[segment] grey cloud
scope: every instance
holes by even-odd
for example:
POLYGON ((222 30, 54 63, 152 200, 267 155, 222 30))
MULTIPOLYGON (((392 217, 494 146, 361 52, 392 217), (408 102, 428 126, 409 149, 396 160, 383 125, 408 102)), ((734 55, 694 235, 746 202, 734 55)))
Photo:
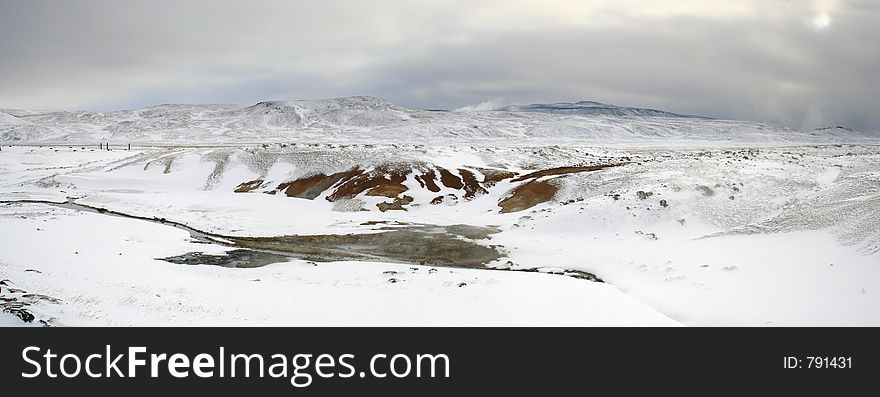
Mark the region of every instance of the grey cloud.
POLYGON ((839 29, 820 34, 798 26, 766 26, 686 20, 669 21, 675 28, 625 28, 596 30, 586 29, 550 31, 541 35, 511 34, 464 45, 435 48, 377 69, 373 81, 393 81, 394 91, 417 103, 429 102, 432 96, 465 102, 474 98, 503 96, 520 101, 537 100, 542 101, 589 99, 669 109, 673 111, 722 117, 756 119, 803 127, 832 123, 851 124, 859 128, 876 128, 880 121, 873 113, 880 95, 872 81, 873 69, 880 64, 880 59, 867 40, 846 40, 869 34, 873 21, 855 17, 839 29), (383 74, 394 78, 382 79, 383 74))
POLYGON ((644 17, 614 9, 597 15, 613 15, 610 23, 581 23, 577 20, 533 22, 527 7, 541 7, 542 1, 523 7, 508 18, 491 19, 505 2, 474 9, 467 3, 334 2, 332 6, 316 1, 288 2, 22 2, 0 1, 0 107, 85 108, 112 109, 173 102, 248 103, 266 99, 293 99, 356 95, 382 96, 407 107, 452 108, 498 98, 513 102, 593 100, 718 117, 775 122, 799 128, 838 124, 880 131, 880 116, 873 111, 880 98, 874 77, 880 66, 880 54, 872 40, 880 25, 880 6, 868 0, 832 2, 830 26, 820 30, 811 23, 812 9, 801 4, 768 7, 767 2, 756 2, 752 13, 737 16, 685 14, 644 17))

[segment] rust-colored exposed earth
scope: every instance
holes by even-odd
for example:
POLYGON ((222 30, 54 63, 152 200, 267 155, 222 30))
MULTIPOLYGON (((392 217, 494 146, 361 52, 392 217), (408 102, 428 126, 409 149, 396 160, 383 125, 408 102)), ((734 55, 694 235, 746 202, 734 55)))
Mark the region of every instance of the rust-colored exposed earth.
POLYGON ((435 183, 436 175, 433 170, 429 170, 421 175, 417 175, 415 178, 420 184, 423 188, 427 188, 430 192, 438 192, 442 189, 435 183))
POLYGON ((497 169, 475 167, 476 170, 483 174, 483 184, 487 187, 492 187, 498 182, 515 177, 517 173, 512 171, 497 169))
POLYGON ((513 190, 510 196, 500 201, 498 205, 501 207, 500 213, 507 213, 521 211, 532 207, 538 204, 549 201, 554 197, 558 189, 555 185, 546 181, 531 181, 521 185, 513 190))
POLYGON ((453 174, 445 168, 439 167, 438 168, 441 178, 441 183, 446 187, 454 189, 460 189, 464 186, 460 177, 453 174))
POLYGON ((521 181, 529 179, 533 179, 548 176, 562 175, 574 173, 593 171, 619 166, 621 164, 605 164, 603 165, 584 166, 564 167, 560 167, 541 170, 537 171, 512 179, 513 182, 521 181))
MULTIPOLYGON (((538 179, 546 177, 560 178, 573 173, 596 171, 621 165, 613 164, 559 167, 540 170, 521 175, 513 171, 494 168, 473 167, 450 170, 442 167, 429 168, 422 165, 400 164, 384 164, 366 170, 356 167, 329 175, 318 173, 280 184, 277 188, 266 193, 284 192, 287 196, 309 199, 320 197, 324 192, 331 191, 325 198, 329 201, 354 198, 359 195, 386 197, 394 200, 377 204, 380 211, 405 210, 404 206, 414 202, 413 196, 403 195, 408 189, 404 183, 409 175, 413 174, 420 187, 434 193, 442 191, 441 185, 445 188, 464 191, 459 197, 470 200, 479 195, 488 193, 488 189, 500 181, 523 182, 510 191, 509 195, 498 203, 502 213, 521 211, 553 199, 558 189, 554 182, 538 179), (483 175, 481 180, 471 168, 483 175)), ((264 187, 265 183, 262 178, 242 183, 234 191, 239 193, 248 192, 264 187)), ((438 195, 429 204, 441 204, 447 198, 457 200, 456 194, 438 195)))
POLYGON ((332 202, 342 198, 352 198, 369 189, 371 190, 370 195, 379 196, 395 197, 400 193, 408 189, 403 184, 408 174, 412 171, 409 167, 376 166, 373 170, 359 173, 338 185, 333 193, 327 196, 327 200, 332 202), (392 196, 388 196, 393 191, 399 192, 392 196))
POLYGON ((346 171, 327 175, 320 173, 293 181, 280 184, 276 190, 283 191, 289 197, 293 197, 309 199, 313 199, 319 196, 323 192, 343 180, 350 179, 359 173, 359 169, 356 167, 346 171))

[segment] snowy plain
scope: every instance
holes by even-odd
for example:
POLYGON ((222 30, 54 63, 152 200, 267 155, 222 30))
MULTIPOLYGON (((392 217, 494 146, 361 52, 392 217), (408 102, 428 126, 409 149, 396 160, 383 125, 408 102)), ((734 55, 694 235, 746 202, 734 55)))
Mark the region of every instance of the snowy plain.
MULTIPOLYGON (((263 103, 251 107, 174 105, 109 114, 5 112, 15 119, 0 126, 7 141, 0 151, 0 276, 0 295, 24 300, 36 318, 52 325, 543 325, 839 326, 880 325, 880 140, 868 133, 837 129, 820 135, 753 123, 682 117, 554 114, 508 110, 493 112, 434 112, 409 110, 381 101, 352 98, 339 101, 263 103), (222 255, 233 247, 196 241, 187 231, 152 219, 176 222, 204 232, 231 237, 382 233, 382 225, 467 225, 497 229, 497 233, 472 243, 496 247, 501 256, 481 269, 379 260, 314 261, 296 257, 253 269, 171 263, 160 259, 193 252, 222 255), (400 195, 364 194, 333 200, 344 179, 309 198, 289 197, 282 184, 356 169, 390 179, 403 168, 400 195), (501 212, 499 204, 527 183, 553 185, 552 198, 512 212, 501 212), (426 187, 420 176, 440 169, 475 175, 482 190, 466 198, 465 188, 438 182, 437 192, 426 187), (522 176, 541 170, 607 164, 613 167, 585 172, 487 181, 499 170, 522 176), (135 219, 55 205, 67 201, 147 219, 135 219), (390 198, 411 198, 400 210, 379 210, 390 198), (587 272, 603 279, 600 283, 554 273, 587 272), (96 148, 100 141, 112 141, 111 150, 96 148)), ((2 313, 0 325, 20 324, 17 318, 2 313)))

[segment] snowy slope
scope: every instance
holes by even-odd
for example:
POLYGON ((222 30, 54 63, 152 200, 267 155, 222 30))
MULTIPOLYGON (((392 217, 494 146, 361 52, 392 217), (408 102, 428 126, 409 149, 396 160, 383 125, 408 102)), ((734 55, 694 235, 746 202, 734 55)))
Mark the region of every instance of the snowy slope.
POLYGON ((277 145, 231 147, 163 147, 105 151, 76 148, 4 147, 0 155, 0 196, 4 201, 65 200, 151 219, 162 218, 226 236, 340 235, 378 233, 386 225, 466 225, 497 228, 499 232, 478 243, 502 247, 502 258, 487 264, 494 268, 559 272, 574 270, 597 274, 605 283, 534 273, 442 268, 433 274, 428 266, 342 260, 313 266, 299 259, 254 269, 172 264, 155 259, 195 251, 221 253, 229 247, 195 243, 180 230, 167 225, 58 208, 37 202, 0 205, 0 279, 10 279, 20 289, 61 299, 63 303, 35 302, 33 311, 59 324, 363 324, 629 325, 682 323, 686 325, 879 325, 880 296, 880 149, 875 145, 839 145, 730 149, 629 149, 568 145, 495 147, 400 145, 277 145), (358 189, 342 201, 331 198, 346 182, 342 179, 323 185, 310 178, 354 169, 377 180, 402 175, 399 190, 385 196, 358 189), (548 200, 518 211, 502 212, 499 204, 533 181, 550 183, 559 190, 548 200), (503 170, 518 174, 482 184, 471 198, 464 186, 425 176, 447 170, 447 178, 465 180, 469 172, 479 181, 503 170), (532 173, 565 167, 620 162, 619 166, 594 171, 521 178, 532 173), (310 180, 317 187, 310 198, 293 196, 280 185, 310 180), (380 205, 405 196, 413 198, 399 209, 383 211, 380 205), (328 299, 323 304, 311 298, 317 294, 328 299), (425 181, 434 180, 436 192, 425 181))
POLYGON ((702 144, 719 145, 866 142, 878 142, 877 134, 841 130, 806 133, 768 124, 687 117, 650 109, 630 108, 585 101, 571 104, 513 106, 489 111, 435 111, 407 109, 378 98, 368 97, 349 97, 323 100, 261 102, 254 105, 162 105, 141 109, 107 112, 20 112, 0 117, 0 142, 94 144, 98 142, 172 144, 233 144, 278 142, 295 143, 444 143, 455 142, 479 145, 546 144, 570 142, 597 144, 655 144, 675 146, 702 144))
POLYGON ((571 115, 580 115, 584 116, 593 115, 622 116, 647 116, 670 117, 691 117, 659 110, 642 108, 626 107, 591 101, 580 101, 575 103, 564 103, 517 105, 512 105, 499 108, 496 110, 518 112, 534 112, 558 114, 571 115))
MULTIPOLYGON (((515 106, 492 110, 431 111, 407 109, 378 98, 354 97, 323 100, 262 102, 252 105, 166 105, 112 112, 1 111, 0 120, 0 276, 2 301, 23 303, 41 321, 61 325, 880 325, 880 147, 877 134, 838 126, 802 132, 768 124, 703 118, 589 102, 515 106), (283 260, 253 268, 192 265, 160 259, 194 254, 222 256, 241 248, 287 253, 283 260), (474 263, 456 263, 465 253, 493 252, 474 263), (220 235, 220 240, 201 241, 181 228, 220 235), (297 251, 327 241, 331 249, 297 251), (261 238, 273 241, 268 249, 252 245, 261 238), (96 148, 99 142, 111 142, 112 150, 96 148), (449 230, 469 230, 475 234, 450 234, 449 230), (426 246, 427 258, 412 256, 426 246), (390 230, 401 232, 381 241, 390 230)), ((19 324, 16 318, 0 312, 0 325, 19 324)))
POLYGON ((31 124, 31 123, 9 114, 0 111, 0 125, 7 126, 12 126, 27 125, 31 124))

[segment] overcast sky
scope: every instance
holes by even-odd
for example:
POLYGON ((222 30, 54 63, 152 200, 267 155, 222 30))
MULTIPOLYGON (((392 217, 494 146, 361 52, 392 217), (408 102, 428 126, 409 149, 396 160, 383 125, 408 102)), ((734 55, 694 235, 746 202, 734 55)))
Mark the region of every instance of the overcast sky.
POLYGON ((880 131, 880 78, 880 0, 745 0, 481 1, 142 1, 0 1, 0 108, 78 109, 113 110, 167 103, 252 103, 262 100, 286 100, 368 95, 386 98, 400 105, 418 108, 454 108, 481 103, 498 104, 588 100, 717 117, 768 121, 803 129, 837 124, 880 131))

